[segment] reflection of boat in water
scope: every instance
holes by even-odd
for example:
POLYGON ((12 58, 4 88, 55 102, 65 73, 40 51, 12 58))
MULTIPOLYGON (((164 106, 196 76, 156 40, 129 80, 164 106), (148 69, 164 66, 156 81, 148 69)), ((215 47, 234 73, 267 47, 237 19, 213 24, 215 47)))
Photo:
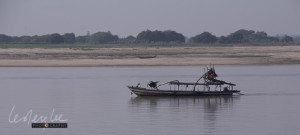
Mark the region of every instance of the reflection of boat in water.
MULTIPOLYGON (((210 132, 207 134, 214 134, 209 131, 219 128, 220 121, 225 123, 224 118, 230 120, 231 116, 227 115, 233 115, 240 100, 241 96, 234 96, 230 95, 226 96, 135 96, 128 99, 128 109, 130 112, 130 116, 132 119, 132 121, 138 121, 139 123, 143 122, 159 126, 164 124, 169 125, 176 127, 183 127, 177 129, 186 132, 184 133, 182 132, 181 134, 189 133, 190 130, 194 130, 196 129, 203 130, 203 132, 210 132)), ((164 127, 164 129, 170 129, 165 127, 164 127)), ((194 133, 196 134, 200 132, 194 133)))
POLYGON ((197 107, 205 109, 203 110, 205 111, 212 112, 216 111, 219 107, 226 108, 232 106, 234 102, 238 100, 240 96, 233 96, 229 95, 227 96, 172 96, 174 97, 166 96, 142 96, 134 97, 130 99, 131 107, 145 107, 151 109, 155 109, 158 107, 168 107, 166 106, 173 107, 184 107, 186 110, 186 107, 193 107, 191 108, 197 107))
POLYGON ((224 103, 229 103, 233 102, 234 99, 239 99, 239 96, 234 96, 228 95, 226 96, 170 96, 142 96, 132 97, 130 100, 131 103, 136 104, 134 103, 140 104, 144 104, 142 103, 148 104, 148 102, 165 102, 178 104, 185 103, 190 104, 191 102, 195 103, 196 102, 208 102, 215 101, 219 103, 217 104, 224 103))
POLYGON ((236 86, 236 84, 230 83, 220 80, 216 79, 217 75, 215 71, 214 67, 210 67, 210 68, 206 70, 204 74, 194 83, 188 82, 181 82, 177 80, 172 81, 158 85, 157 86, 158 81, 154 82, 155 81, 150 81, 147 85, 147 88, 145 88, 141 87, 139 83, 138 86, 127 86, 132 92, 139 96, 208 96, 231 95, 235 93, 239 94, 240 90, 234 90, 232 86, 236 86), (171 89, 159 89, 161 88, 159 87, 164 85, 169 85, 171 89), (203 86, 203 90, 196 90, 197 85, 198 87, 203 86), (178 88, 172 90, 170 86, 174 86, 178 88), (211 86, 215 86, 215 90, 211 90, 211 86), (203 80, 203 83, 198 81, 203 80), (189 86, 192 86, 191 89, 189 89, 189 86), (182 88, 182 86, 184 87, 186 88, 182 88), (148 88, 149 85, 150 88, 148 88))

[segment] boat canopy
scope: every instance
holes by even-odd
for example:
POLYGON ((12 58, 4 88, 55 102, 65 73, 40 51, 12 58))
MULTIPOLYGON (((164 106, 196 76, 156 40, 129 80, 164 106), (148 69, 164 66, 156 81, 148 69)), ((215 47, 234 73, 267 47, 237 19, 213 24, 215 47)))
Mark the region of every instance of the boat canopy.
POLYGON ((168 84, 173 85, 222 85, 226 84, 232 86, 236 86, 236 84, 230 83, 228 83, 224 81, 219 80, 217 81, 212 82, 200 83, 196 83, 184 82, 180 82, 176 80, 174 81, 168 82, 168 84))

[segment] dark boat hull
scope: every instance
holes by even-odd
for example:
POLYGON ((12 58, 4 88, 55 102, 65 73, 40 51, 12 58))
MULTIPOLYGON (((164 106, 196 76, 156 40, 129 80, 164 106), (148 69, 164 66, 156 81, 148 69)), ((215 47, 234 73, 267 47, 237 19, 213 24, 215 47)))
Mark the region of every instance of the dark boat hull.
POLYGON ((238 93, 241 92, 237 90, 219 91, 186 91, 168 90, 156 90, 152 89, 140 88, 132 86, 128 86, 129 89, 135 94, 139 96, 213 96, 228 95, 232 95, 234 93, 238 93))

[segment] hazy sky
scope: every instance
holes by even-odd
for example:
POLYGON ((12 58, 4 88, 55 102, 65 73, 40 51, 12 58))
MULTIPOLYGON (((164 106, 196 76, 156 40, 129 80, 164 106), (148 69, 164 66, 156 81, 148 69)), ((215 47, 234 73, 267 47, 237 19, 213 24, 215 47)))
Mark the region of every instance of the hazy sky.
POLYGON ((109 31, 122 37, 130 35, 136 36, 140 32, 144 30, 174 30, 188 37, 207 31, 218 36, 227 35, 239 29, 245 29, 259 31, 264 31, 271 35, 281 34, 296 35, 300 35, 300 0, 0 0, 0 34, 6 34, 11 36, 30 35, 38 35, 56 33, 64 34, 65 33, 73 32, 77 35, 85 35, 89 31, 91 34, 99 31, 109 31))

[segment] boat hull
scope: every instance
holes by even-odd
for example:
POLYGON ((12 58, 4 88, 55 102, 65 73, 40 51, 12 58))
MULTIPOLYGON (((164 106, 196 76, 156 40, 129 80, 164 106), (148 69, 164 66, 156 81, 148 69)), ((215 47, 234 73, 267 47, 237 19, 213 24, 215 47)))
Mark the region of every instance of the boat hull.
POLYGON ((139 96, 213 96, 228 95, 232 95, 234 93, 238 93, 241 91, 236 90, 218 91, 186 91, 168 90, 158 90, 152 89, 140 88, 132 86, 128 86, 129 89, 135 94, 139 96))

